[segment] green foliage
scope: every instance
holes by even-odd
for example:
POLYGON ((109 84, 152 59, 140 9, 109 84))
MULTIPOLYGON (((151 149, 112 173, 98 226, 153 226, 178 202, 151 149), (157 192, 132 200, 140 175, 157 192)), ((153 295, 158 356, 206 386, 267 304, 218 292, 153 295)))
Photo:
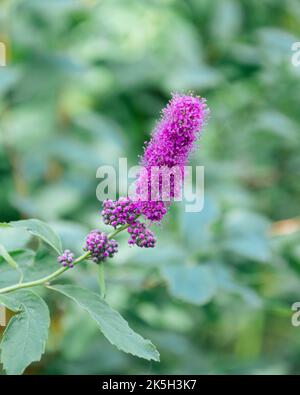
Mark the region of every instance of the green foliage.
POLYGON ((189 266, 181 264, 182 265, 174 265, 164 266, 162 273, 169 285, 171 294, 185 301, 201 305, 208 303, 214 295, 216 290, 216 281, 215 281, 212 269, 209 265, 189 266))
POLYGON ((0 254, 6 262, 10 264, 14 269, 17 269, 18 266, 14 259, 13 259, 4 246, 0 244, 0 254))
POLYGON ((62 254, 62 246, 60 238, 57 235, 46 223, 36 219, 29 219, 31 220, 13 221, 9 224, 13 227, 19 228, 17 227, 25 228, 29 233, 42 239, 46 243, 50 245, 58 254, 62 254))
POLYGON ((93 320, 95 320, 101 331, 108 340, 119 349, 125 352, 145 359, 159 361, 159 354, 151 342, 144 339, 130 328, 125 320, 121 317, 119 313, 114 310, 97 294, 77 286, 71 285, 57 285, 50 288, 56 290, 74 301, 82 308, 87 311, 93 320))
MULTIPOLYGON (((18 313, 9 322, 5 330, 1 344, 1 361, 5 370, 9 374, 22 374, 26 367, 34 361, 39 361, 45 348, 50 320, 48 309, 43 299, 31 291, 19 289, 17 288, 25 286, 29 288, 39 285, 47 285, 47 281, 42 278, 55 272, 55 268, 48 269, 49 260, 55 260, 48 252, 40 248, 35 252, 31 250, 15 250, 10 255, 0 243, 0 254, 3 260, 0 270, 1 279, 0 302, 10 310, 18 313), (16 286, 13 290, 3 287, 16 286), (37 284, 31 281, 43 280, 37 284), (3 266, 5 261, 11 266, 3 266), (17 275, 21 276, 18 282, 17 275)), ((47 287, 68 297, 85 310, 96 323, 105 337, 120 350, 144 359, 158 361, 159 354, 155 347, 150 341, 146 340, 131 329, 126 321, 118 312, 114 310, 96 293, 75 285, 55 285, 47 287)), ((10 222, 10 226, 26 228, 29 233, 42 239, 45 243, 59 252, 61 248, 61 240, 48 224, 38 220, 32 219, 10 222)), ((8 231, 9 226, 4 226, 2 232, 8 231)))
POLYGON ((0 295, 0 302, 9 309, 17 313, 9 322, 5 330, 1 343, 1 361, 7 373, 13 375, 18 374, 22 374, 26 367, 31 363, 35 361, 39 361, 45 349, 50 321, 49 312, 46 304, 40 297, 31 291, 25 290, 20 290, 12 294, 0 295))

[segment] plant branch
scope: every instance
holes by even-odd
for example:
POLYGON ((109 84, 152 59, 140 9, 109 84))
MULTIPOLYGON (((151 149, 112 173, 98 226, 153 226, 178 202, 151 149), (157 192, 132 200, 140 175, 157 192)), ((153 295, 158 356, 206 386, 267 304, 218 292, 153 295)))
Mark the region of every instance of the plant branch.
POLYGON ((98 278, 99 282, 100 292, 102 298, 104 299, 106 294, 106 289, 105 278, 104 267, 103 263, 100 263, 99 268, 98 278))
MULTIPOLYGON (((65 272, 71 268, 68 267, 62 267, 49 275, 37 280, 28 282, 21 282, 17 284, 3 288, 0 289, 0 294, 2 294, 25 288, 29 288, 45 284, 51 281, 60 276, 65 272)), ((116 235, 130 226, 126 224, 120 227, 108 235, 108 238, 111 239, 116 235)), ((81 262, 82 261, 89 258, 90 254, 90 252, 85 252, 85 253, 78 257, 74 262, 74 266, 81 262)))
POLYGON ((126 225, 123 225, 118 228, 114 231, 112 232, 108 235, 108 239, 111 239, 117 235, 117 234, 126 229, 131 225, 127 224, 124 224, 126 225))
MULTIPOLYGON (((19 289, 28 288, 40 285, 42 285, 58 277, 70 268, 68 267, 62 267, 56 271, 51 274, 40 279, 34 281, 21 283, 10 286, 0 289, 0 294, 11 292, 19 289)), ((78 264, 80 262, 88 258, 90 254, 90 252, 86 252, 75 260, 74 262, 74 266, 78 264)))

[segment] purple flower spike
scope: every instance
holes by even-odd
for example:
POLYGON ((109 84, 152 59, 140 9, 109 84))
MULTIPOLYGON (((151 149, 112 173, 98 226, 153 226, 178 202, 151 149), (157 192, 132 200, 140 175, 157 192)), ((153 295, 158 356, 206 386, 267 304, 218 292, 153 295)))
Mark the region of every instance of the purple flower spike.
POLYGON ((139 221, 137 221, 132 224, 131 225, 127 230, 130 235, 130 238, 128 242, 129 245, 134 245, 134 244, 142 248, 151 248, 155 247, 156 241, 156 239, 153 232, 147 228, 145 224, 139 221))
POLYGON ((188 162, 189 156, 204 125, 209 112, 205 99, 196 96, 188 95, 174 94, 167 107, 163 110, 161 120, 157 125, 153 133, 150 141, 145 147, 144 155, 141 161, 141 165, 145 168, 146 172, 141 173, 137 182, 137 200, 140 200, 140 208, 143 215, 147 218, 152 221, 160 222, 166 213, 171 200, 177 195, 181 188, 184 175, 184 167, 188 162), (158 186, 155 186, 160 197, 165 193, 162 181, 162 176, 161 172, 171 169, 177 174, 176 181, 174 176, 170 176, 169 188, 170 190, 169 199, 163 198, 152 198, 151 172, 153 174, 154 168, 159 170, 158 186))
MULTIPOLYGON (((171 100, 162 113, 162 117, 152 134, 151 140, 145 147, 144 154, 141 160, 142 169, 138 176, 134 197, 121 197, 118 201, 106 200, 103 204, 102 216, 105 224, 113 226, 115 229, 124 225, 129 225, 127 230, 130 235, 129 244, 147 248, 155 246, 156 240, 152 231, 147 228, 146 224, 137 220, 141 215, 152 222, 161 222, 166 214, 171 203, 174 199, 180 196, 185 173, 185 167, 188 163, 189 157, 202 130, 209 112, 205 99, 196 96, 188 95, 174 94, 171 100)), ((114 254, 114 249, 118 246, 112 245, 107 249, 107 236, 96 231, 87 240, 86 249, 92 252, 93 259, 97 262, 114 254)))
POLYGON ((74 254, 69 250, 65 250, 63 254, 62 255, 58 257, 58 261, 62 266, 72 268, 74 267, 74 254))
POLYGON ((91 258, 95 263, 99 263, 106 260, 107 257, 113 258, 114 254, 118 252, 118 244, 115 239, 109 240, 106 234, 98 230, 92 230, 88 235, 86 239, 86 243, 83 250, 91 252, 91 258))

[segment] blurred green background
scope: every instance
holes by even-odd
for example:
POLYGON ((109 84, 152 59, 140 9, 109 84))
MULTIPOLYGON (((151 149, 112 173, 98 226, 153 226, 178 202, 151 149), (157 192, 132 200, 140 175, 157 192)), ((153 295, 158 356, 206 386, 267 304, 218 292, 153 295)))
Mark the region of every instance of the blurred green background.
MULTIPOLYGON (((157 117, 173 91, 186 92, 192 91, 207 98, 211 113, 211 118, 192 161, 205 167, 205 208, 201 213, 188 214, 181 203, 176 203, 164 223, 158 229, 158 247, 151 251, 127 247, 126 238, 120 238, 121 252, 107 267, 108 302, 124 315, 132 327, 155 343, 161 353, 161 363, 150 363, 121 353, 110 345, 82 312, 58 296, 48 295, 53 319, 46 355, 26 371, 30 374, 137 374, 141 373, 190 374, 263 374, 300 374, 300 327, 293 327, 291 305, 300 299, 300 181, 300 110, 300 69, 291 65, 291 43, 300 40, 300 2, 296 0, 107 0, 1 0, 0 5, 0 40, 8 45, 8 66, 0 68, 0 222, 35 217, 49 222, 63 238, 65 247, 80 251, 88 229, 103 226, 99 215, 101 206, 96 197, 96 169, 103 164, 117 164, 119 157, 128 157, 129 165, 135 165, 157 117)), ((97 289, 96 271, 92 264, 85 264, 65 276, 92 289, 97 289)), ((12 237, 8 242, 13 247, 20 241, 12 237)))

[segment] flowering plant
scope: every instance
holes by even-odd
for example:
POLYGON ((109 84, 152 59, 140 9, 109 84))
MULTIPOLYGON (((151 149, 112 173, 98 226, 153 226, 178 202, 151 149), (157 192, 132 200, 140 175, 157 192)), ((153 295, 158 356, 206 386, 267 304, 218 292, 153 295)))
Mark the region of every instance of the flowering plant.
POLYGON ((15 271, 19 277, 18 282, 11 284, 9 279, 7 285, 0 289, 0 303, 18 314, 13 316, 6 327, 1 344, 1 360, 8 374, 21 374, 31 362, 39 360, 45 348, 50 322, 48 307, 39 294, 31 289, 42 285, 50 290, 58 292, 68 297, 85 310, 98 325, 105 337, 120 350, 148 360, 159 361, 159 354, 154 345, 133 331, 122 317, 104 301, 105 291, 104 268, 108 260, 118 253, 118 243, 115 237, 122 231, 128 231, 128 245, 143 248, 154 248, 157 241, 153 232, 150 228, 153 223, 161 223, 171 203, 179 194, 184 178, 184 167, 188 162, 190 154, 207 118, 208 111, 205 100, 196 96, 175 94, 163 112, 162 117, 153 132, 150 142, 146 144, 141 163, 145 171, 138 175, 134 196, 121 197, 116 201, 104 200, 101 214, 104 223, 114 229, 108 234, 96 229, 87 235, 81 256, 75 258, 75 254, 69 250, 63 251, 60 239, 48 225, 36 219, 26 220, 0 224, 2 229, 24 228, 32 235, 37 237, 53 249, 58 255, 57 261, 62 266, 48 275, 28 280, 25 279, 31 271, 31 266, 21 267, 4 246, 0 244, 0 255, 15 271), (51 283, 84 260, 89 260, 99 265, 99 274, 101 295, 76 285, 51 283), (162 173, 166 169, 172 169, 167 197, 162 173), (155 171, 157 176, 157 185, 153 186, 152 179, 155 171))

